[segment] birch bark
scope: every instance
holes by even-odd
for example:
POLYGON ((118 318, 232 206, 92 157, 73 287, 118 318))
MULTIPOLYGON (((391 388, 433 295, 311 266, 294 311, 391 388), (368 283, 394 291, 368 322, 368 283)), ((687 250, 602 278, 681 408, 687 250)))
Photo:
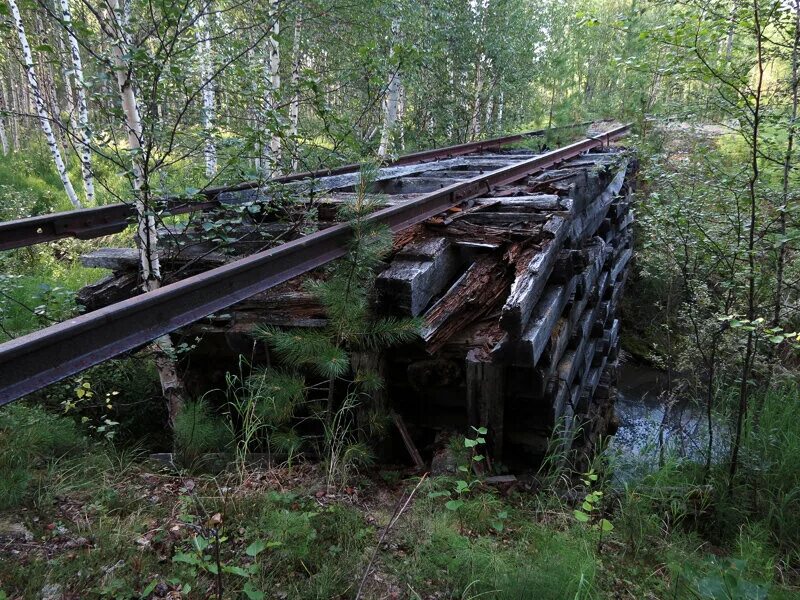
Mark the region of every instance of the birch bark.
POLYGON ((497 117, 497 124, 498 130, 502 132, 503 124, 504 99, 504 92, 501 90, 499 95, 497 117))
POLYGON ((91 164, 91 133, 85 82, 83 72, 83 67, 77 39, 74 34, 71 13, 68 0, 61 0, 62 20, 68 32, 68 36, 73 74, 77 97, 77 107, 81 146, 81 163, 84 186, 87 202, 91 204, 95 204, 95 193, 93 176, 91 164))
POLYGON ((277 99, 281 84, 279 68, 280 62, 280 52, 278 36, 280 32, 280 28, 278 10, 279 0, 270 0, 269 17, 272 23, 268 43, 268 50, 265 93, 265 121, 269 124, 267 133, 270 139, 270 143, 263 148, 262 171, 266 178, 280 173, 279 165, 280 159, 280 139, 274 130, 274 125, 276 121, 277 99))
MULTIPOLYGON (((129 53, 127 35, 122 25, 127 19, 119 4, 119 0, 107 0, 112 13, 112 57, 126 124, 128 146, 132 156, 134 180, 133 184, 138 225, 137 229, 144 290, 148 292, 158 289, 161 284, 161 273, 157 245, 158 241, 154 215, 149 204, 149 189, 143 157, 143 130, 129 65, 126 57, 129 53)), ((168 334, 155 340, 155 359, 164 396, 167 400, 170 423, 174 425, 175 418, 184 404, 185 389, 177 371, 174 346, 168 334)))
POLYGON ((5 82, 0 78, 0 146, 2 146, 2 151, 4 156, 9 155, 9 146, 5 123, 6 121, 5 114, 9 109, 5 93, 5 82))
POLYGON ((202 118, 205 137, 204 157, 205 161, 205 173, 208 178, 212 178, 217 173, 217 155, 214 137, 215 109, 215 89, 212 74, 212 57, 211 34, 209 21, 205 12, 200 12, 197 19, 198 58, 200 66, 203 105, 202 118))
POLYGON ((486 57, 484 53, 481 53, 476 68, 476 75, 474 101, 470 130, 470 139, 474 140, 481 134, 481 104, 484 82, 484 73, 486 57))
POLYGON ((292 158, 292 170, 297 171, 299 164, 299 160, 296 140, 298 132, 300 95, 299 85, 300 77, 300 69, 302 61, 300 46, 300 42, 302 23, 301 15, 299 14, 295 18, 293 45, 293 58, 291 79, 292 97, 289 113, 290 127, 290 135, 295 142, 295 149, 292 158))
POLYGON ((390 151, 392 144, 392 135, 397 119, 400 96, 400 80, 399 69, 392 63, 395 55, 395 44, 400 31, 400 24, 399 19, 393 18, 391 25, 392 41, 389 52, 389 56, 390 70, 384 104, 384 116, 380 143, 378 151, 378 156, 383 159, 390 151))
POLYGON ((81 204, 72 185, 63 159, 50 123, 50 118, 46 110, 44 100, 37 81, 31 50, 27 38, 19 9, 15 0, 8 0, 17 31, 23 55, 23 65, 26 72, 30 90, 45 138, 66 193, 74 208, 81 208, 81 204))

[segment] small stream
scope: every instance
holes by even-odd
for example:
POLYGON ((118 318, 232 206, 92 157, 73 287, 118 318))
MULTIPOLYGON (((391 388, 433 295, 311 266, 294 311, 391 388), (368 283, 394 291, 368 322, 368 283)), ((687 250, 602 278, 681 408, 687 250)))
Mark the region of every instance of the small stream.
MULTIPOLYGON (((667 380, 665 372, 640 363, 628 362, 619 366, 618 376, 616 410, 619 421, 619 428, 609 447, 615 462, 615 471, 620 480, 624 481, 641 476, 657 467, 659 454, 659 431, 663 426, 663 441, 666 455, 704 463, 707 450, 708 439, 707 417, 702 408, 692 405, 685 400, 678 400, 668 409, 667 380)), ((716 460, 726 452, 725 427, 715 422, 714 432, 715 438, 713 454, 716 460)))

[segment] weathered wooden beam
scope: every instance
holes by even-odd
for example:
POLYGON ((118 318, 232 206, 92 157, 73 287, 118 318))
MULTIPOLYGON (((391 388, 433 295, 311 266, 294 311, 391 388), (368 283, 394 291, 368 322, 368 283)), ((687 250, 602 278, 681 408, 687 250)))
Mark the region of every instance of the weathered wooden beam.
POLYGON ((510 212, 518 210, 561 211, 565 211, 569 210, 564 199, 557 195, 553 194, 538 194, 536 195, 523 195, 499 198, 478 198, 476 202, 480 205, 485 204, 492 204, 498 207, 499 211, 510 212))
MULTIPOLYGON (((360 183, 361 177, 361 172, 354 172, 340 175, 328 176, 315 179, 303 180, 286 184, 275 184, 269 181, 264 187, 220 193, 219 200, 222 204, 236 205, 257 202, 270 202, 274 197, 282 195, 288 191, 294 195, 300 192, 307 192, 320 193, 328 190, 343 189, 352 189, 360 183)), ((376 174, 372 182, 379 182, 434 170, 449 170, 466 164, 462 158, 452 158, 439 161, 380 168, 376 174)))
MULTIPOLYGON (((81 264, 86 267, 108 269, 116 272, 129 271, 136 271, 140 265, 140 254, 138 248, 99 248, 86 254, 81 255, 79 259, 81 264)), ((169 252, 164 252, 161 257, 162 262, 174 266, 194 261, 199 265, 204 265, 208 267, 223 264, 228 260, 222 253, 203 251, 193 246, 188 246, 184 249, 178 248, 171 248, 169 252)))
POLYGON ((509 283, 508 269, 498 256, 483 256, 476 260, 423 316, 425 322, 420 335, 426 343, 428 351, 432 353, 438 351, 454 333, 462 330, 468 325, 484 316, 495 308, 507 291, 509 283))
POLYGON ((476 225, 489 225, 510 228, 520 224, 527 224, 532 222, 539 223, 546 223, 553 217, 547 214, 534 212, 502 212, 476 211, 464 215, 463 220, 476 225))
POLYGON ((387 194, 421 194, 435 191, 454 184, 453 178, 430 176, 414 176, 412 177, 405 177, 377 182, 372 185, 371 191, 387 194))
POLYGON ((524 364, 533 366, 537 364, 551 337, 553 330, 577 284, 577 277, 573 277, 567 283, 548 286, 541 299, 534 309, 529 322, 520 340, 519 346, 515 360, 516 364, 524 364))
POLYGON ((607 277, 606 273, 601 273, 606 247, 600 240, 590 247, 589 258, 590 262, 579 276, 575 296, 567 316, 561 318, 553 329, 549 342, 541 359, 540 376, 543 381, 549 380, 554 374, 554 370, 567 348, 577 325, 584 313, 590 300, 596 300, 599 291, 605 284, 607 277), (591 291, 578 296, 577 291, 578 286, 591 291))
POLYGON ((393 411, 392 416, 393 421, 400 434, 404 444, 417 469, 421 471, 425 468, 425 464, 401 416, 397 413, 393 411))
POLYGON ((376 280, 376 287, 381 305, 393 308, 405 314, 416 316, 421 314, 432 299, 449 285, 455 276, 461 264, 456 247, 443 237, 434 237, 414 242, 401 250, 386 270, 381 273, 376 280))
POLYGON ((504 410, 505 366, 485 360, 480 352, 476 349, 471 351, 467 354, 465 367, 466 385, 466 402, 468 423, 476 427, 486 427, 489 431, 488 439, 493 456, 499 460, 502 456, 504 429, 504 410))
POLYGON ((91 284, 85 286, 78 291, 76 298, 77 303, 89 312, 132 297, 142 292, 141 288, 138 283, 138 272, 134 270, 115 275, 111 275, 91 284))
POLYGON ((568 226, 565 220, 555 216, 548 224, 552 238, 541 251, 535 253, 518 271, 507 300, 502 310, 500 321, 502 328, 515 338, 521 337, 535 305, 539 300, 546 286, 559 252, 567 235, 568 226))

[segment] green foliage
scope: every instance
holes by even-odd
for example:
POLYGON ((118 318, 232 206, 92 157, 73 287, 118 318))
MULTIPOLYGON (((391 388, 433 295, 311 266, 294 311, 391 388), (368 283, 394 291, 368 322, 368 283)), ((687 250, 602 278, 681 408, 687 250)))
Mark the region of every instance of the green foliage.
POLYGON ((31 486, 37 475, 37 470, 48 460, 52 460, 83 447, 86 443, 85 439, 80 433, 72 420, 49 413, 39 407, 17 404, 0 410, 0 510, 17 506, 29 497, 31 486))
POLYGON ((691 597, 706 600, 766 600, 768 596, 768 586, 750 581, 746 578, 747 565, 746 561, 733 559, 721 560, 712 556, 699 570, 688 566, 681 574, 682 580, 677 586, 691 597))
MULTIPOLYGON (((285 430, 298 405, 307 401, 323 428, 321 453, 325 458, 328 486, 344 485, 352 471, 373 461, 372 453, 361 437, 380 432, 382 419, 368 406, 371 395, 382 387, 381 377, 372 369, 354 365, 354 353, 376 354, 385 348, 412 340, 417 336, 418 323, 414 320, 391 317, 374 318, 369 310, 375 275, 383 257, 390 248, 391 239, 386 229, 375 226, 365 219, 378 205, 367 192, 375 170, 366 166, 362 171, 355 199, 341 207, 342 217, 347 219, 352 231, 348 254, 329 268, 324 277, 308 284, 311 291, 324 307, 328 324, 322 329, 285 330, 268 326, 260 327, 254 335, 265 342, 288 371, 262 370, 250 376, 245 387, 256 390, 260 399, 259 417, 273 433, 285 430), (325 398, 308 393, 315 386, 305 380, 309 377, 322 381, 325 388, 325 398), (356 410, 368 417, 357 424, 356 410), (344 390, 344 398, 337 402, 337 389, 344 390)), ((297 449, 293 443, 289 456, 297 449)))
POLYGON ((491 598, 529 599, 532 590, 536 590, 536 597, 545 599, 586 598, 595 578, 596 567, 594 558, 581 539, 570 534, 553 530, 528 521, 518 514, 510 512, 508 522, 514 524, 513 532, 507 533, 510 543, 504 543, 503 538, 494 536, 466 537, 452 528, 445 513, 422 509, 411 516, 412 521, 405 531, 403 546, 408 549, 408 555, 391 563, 407 577, 412 589, 424 597, 426 592, 436 590, 454 598, 473 598, 482 594, 491 598))
POLYGON ((177 414, 173 426, 173 432, 176 449, 181 461, 187 465, 192 465, 205 453, 223 451, 229 444, 229 432, 221 418, 214 414, 206 399, 199 399, 185 404, 181 411, 177 414))
POLYGON ((598 476, 592 469, 583 474, 581 480, 588 492, 581 503, 580 508, 573 511, 574 518, 580 523, 588 524, 592 521, 592 528, 599 531, 601 534, 611 532, 614 528, 613 524, 607 519, 603 517, 602 505, 603 499, 603 491, 600 489, 591 489, 597 485, 598 480, 598 476))

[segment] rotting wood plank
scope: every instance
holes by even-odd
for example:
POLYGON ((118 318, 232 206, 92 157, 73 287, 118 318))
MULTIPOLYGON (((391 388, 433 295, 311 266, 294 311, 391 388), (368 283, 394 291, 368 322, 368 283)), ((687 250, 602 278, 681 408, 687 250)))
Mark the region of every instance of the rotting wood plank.
POLYGON ((454 278, 460 265, 460 259, 454 245, 442 236, 418 241, 403 248, 388 267, 375 280, 380 304, 412 316, 420 315, 434 296, 441 292, 454 278))
POLYGON ((564 198, 554 194, 540 194, 536 195, 522 195, 498 198, 497 197, 481 198, 476 199, 476 203, 480 205, 489 204, 494 206, 503 211, 522 210, 553 211, 568 211, 564 198))
POLYGON ((594 234, 597 230, 624 183, 628 165, 627 161, 623 161, 619 169, 614 177, 608 185, 598 197, 588 205, 585 211, 573 220, 570 238, 574 240, 581 240, 594 234))
POLYGON ((577 278, 574 277, 564 284, 549 285, 534 309, 529 322, 521 338, 515 362, 533 366, 537 364, 549 341, 554 327, 561 315, 577 284, 577 278))
MULTIPOLYGON (((301 192, 309 192, 318 193, 330 190, 353 188, 362 180, 360 171, 346 174, 329 176, 281 184, 280 190, 272 188, 271 183, 264 186, 250 189, 221 192, 218 198, 221 204, 235 205, 256 202, 269 202, 276 192, 284 195, 288 190, 294 193, 301 192)), ((390 167, 384 167, 378 170, 374 177, 373 182, 377 182, 430 171, 452 169, 466 164, 462 158, 450 158, 437 161, 390 167)))
POLYGON ((552 239, 547 242, 545 248, 531 257, 528 262, 517 274, 506 302, 502 310, 500 321, 502 328, 514 338, 521 337, 535 305, 539 300, 546 286, 558 254, 566 237, 568 228, 566 220, 555 216, 548 224, 552 239))
POLYGON ((425 323, 420 334, 425 342, 428 352, 435 353, 446 343, 452 335, 484 316, 496 306, 507 291, 509 283, 508 268, 495 256, 485 256, 477 259, 468 268, 431 308, 423 316, 425 323))
POLYGON ((490 442, 493 456, 497 459, 502 458, 502 449, 504 441, 504 378, 505 370, 504 366, 481 358, 477 350, 472 350, 467 354, 465 367, 466 387, 466 402, 468 423, 475 427, 486 427, 489 432, 488 438, 490 442))

